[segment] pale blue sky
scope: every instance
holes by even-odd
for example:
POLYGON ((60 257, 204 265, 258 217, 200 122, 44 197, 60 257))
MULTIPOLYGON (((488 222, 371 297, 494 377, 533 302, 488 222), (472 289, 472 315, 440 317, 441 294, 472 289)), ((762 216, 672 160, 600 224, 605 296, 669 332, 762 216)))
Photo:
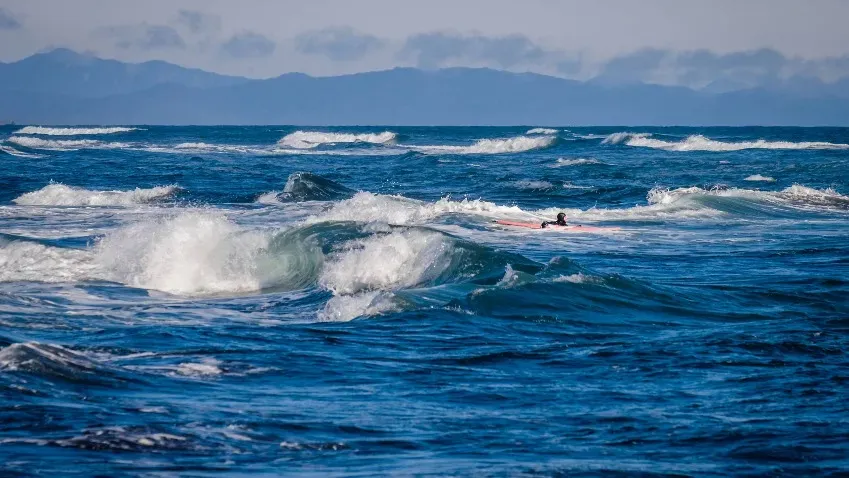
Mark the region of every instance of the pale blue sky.
POLYGON ((849 1, 841 0, 643 0, 440 0, 418 1, 386 0, 291 0, 147 0, 0 0, 0 61, 12 61, 49 48, 64 47, 128 61, 158 59, 224 73, 263 77, 294 71, 326 75, 404 66, 485 66, 518 71, 534 71, 584 79, 601 74, 638 76, 659 82, 708 81, 714 79, 707 69, 735 70, 735 77, 811 72, 826 79, 849 74, 849 1), (753 64, 757 71, 741 73, 740 67, 753 64))

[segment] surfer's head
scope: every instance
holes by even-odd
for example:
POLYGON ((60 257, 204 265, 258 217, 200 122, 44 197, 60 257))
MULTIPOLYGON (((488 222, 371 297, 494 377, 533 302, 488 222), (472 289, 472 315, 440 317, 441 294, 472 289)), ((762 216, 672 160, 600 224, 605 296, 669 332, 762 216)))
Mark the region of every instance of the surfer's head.
POLYGON ((557 222, 559 223, 563 223, 566 221, 566 217, 565 213, 561 212, 557 214, 557 222))

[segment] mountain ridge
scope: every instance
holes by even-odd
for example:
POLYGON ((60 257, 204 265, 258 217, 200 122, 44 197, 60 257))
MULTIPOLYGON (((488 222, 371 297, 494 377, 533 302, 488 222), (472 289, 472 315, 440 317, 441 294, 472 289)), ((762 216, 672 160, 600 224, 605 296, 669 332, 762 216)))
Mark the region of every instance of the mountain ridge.
POLYGON ((458 67, 430 71, 406 67, 336 76, 316 77, 301 73, 288 73, 266 79, 251 79, 216 74, 156 60, 131 64, 61 49, 35 55, 13 63, 0 64, 0 115, 18 123, 71 124, 248 124, 340 125, 361 124, 402 125, 473 125, 559 124, 582 125, 798 125, 802 126, 849 125, 849 91, 844 98, 840 82, 821 88, 822 83, 798 81, 790 88, 761 88, 714 92, 683 87, 639 83, 610 85, 600 82, 572 80, 535 73, 516 73, 485 68, 458 67))

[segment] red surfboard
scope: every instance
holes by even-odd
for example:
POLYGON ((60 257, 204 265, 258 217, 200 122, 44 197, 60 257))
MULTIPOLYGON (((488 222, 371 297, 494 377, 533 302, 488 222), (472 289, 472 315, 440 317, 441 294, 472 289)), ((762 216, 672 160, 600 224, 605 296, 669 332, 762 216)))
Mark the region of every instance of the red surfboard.
POLYGON ((620 227, 603 227, 579 225, 570 225, 566 226, 548 225, 544 228, 542 228, 541 223, 533 223, 516 221, 502 220, 497 220, 496 223, 500 225, 528 228, 531 229, 548 229, 561 231, 580 232, 586 232, 590 233, 595 232, 607 232, 620 230, 620 227))

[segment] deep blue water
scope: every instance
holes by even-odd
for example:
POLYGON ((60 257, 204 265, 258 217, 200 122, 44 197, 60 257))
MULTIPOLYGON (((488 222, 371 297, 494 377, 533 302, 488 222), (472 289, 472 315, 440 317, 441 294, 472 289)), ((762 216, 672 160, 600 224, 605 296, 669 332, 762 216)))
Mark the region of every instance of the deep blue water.
POLYGON ((128 130, 29 128, 0 127, 0 460, 3 475, 117 476, 302 475, 620 475, 841 474, 849 468, 849 128, 560 128, 528 134, 529 128, 416 128, 144 127, 128 130), (539 222, 563 210, 571 223, 621 228, 599 234, 498 227, 496 218, 539 222))

